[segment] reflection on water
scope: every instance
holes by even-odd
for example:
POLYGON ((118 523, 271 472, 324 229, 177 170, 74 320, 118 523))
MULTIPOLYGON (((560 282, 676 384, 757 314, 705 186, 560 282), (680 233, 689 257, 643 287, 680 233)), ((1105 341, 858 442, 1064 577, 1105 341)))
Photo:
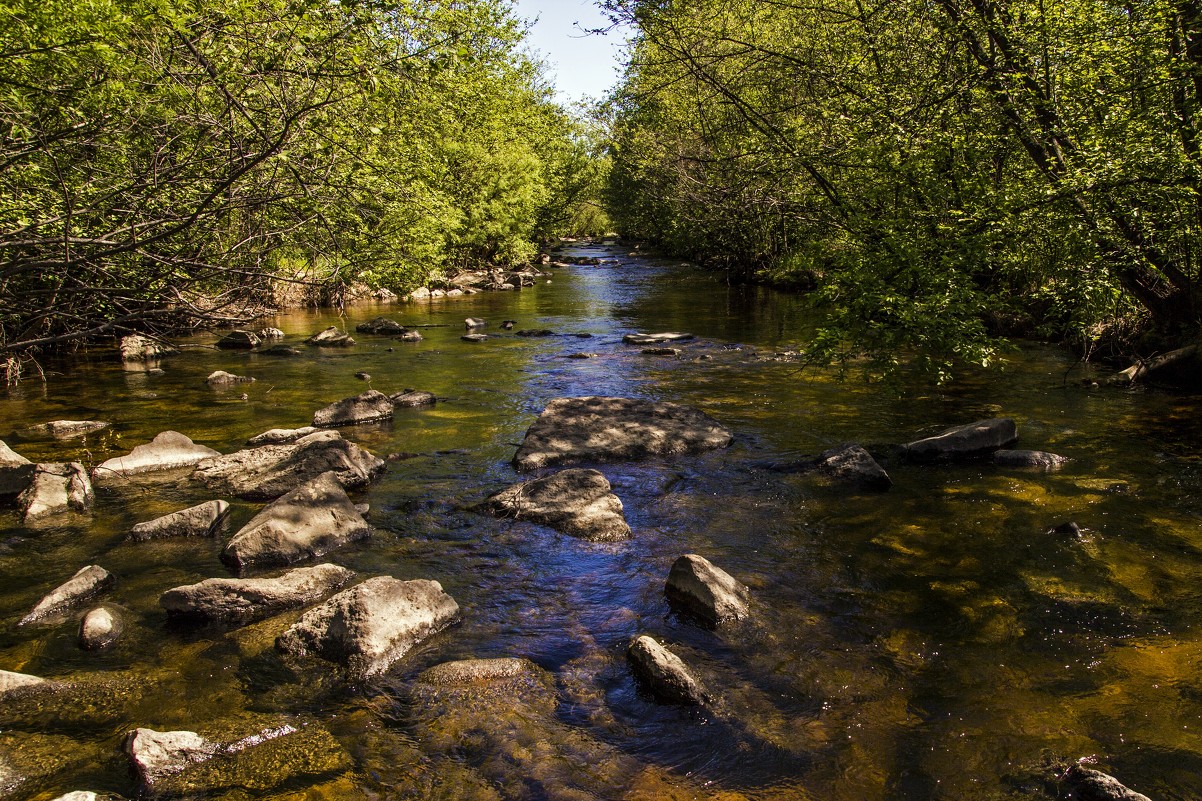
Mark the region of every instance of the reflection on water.
MULTIPOLYGON (((308 425, 314 410, 365 388, 429 390, 440 398, 435 407, 400 409, 391 423, 342 430, 378 455, 400 454, 383 478, 355 499, 370 504, 374 536, 330 555, 361 574, 438 579, 463 609, 463 623, 423 644, 380 678, 348 688, 325 668, 290 669, 276 658, 271 644, 295 612, 230 633, 168 629, 156 599, 167 588, 225 574, 214 540, 125 543, 131 525, 209 498, 179 479, 102 489, 94 516, 24 529, 12 509, 0 511, 0 668, 75 681, 80 698, 32 708, 7 703, 0 715, 0 757, 27 780, 0 796, 46 798, 84 787, 132 796, 136 788, 115 748, 134 726, 232 733, 230 741, 285 720, 327 729, 350 757, 322 775, 279 785, 265 778, 236 797, 357 798, 1018 799, 1040 788, 1032 773, 1050 760, 1092 756, 1129 785, 1160 800, 1202 795, 1202 590, 1202 479, 1198 398, 1083 388, 1083 371, 1057 349, 1033 347, 1017 352, 1004 372, 969 376, 951 389, 885 387, 832 377, 768 355, 797 348, 808 317, 802 300, 595 248, 577 254, 615 256, 616 262, 555 270, 550 282, 523 291, 407 305, 354 307, 344 316, 302 311, 270 320, 293 345, 329 324, 348 329, 379 314, 424 327, 420 344, 361 334, 352 349, 309 349, 294 358, 219 351, 199 336, 157 370, 128 372, 99 353, 0 397, 0 436, 29 459, 97 463, 171 428, 227 453, 264 429, 308 425), (517 478, 508 462, 528 425, 551 398, 578 395, 615 395, 682 402, 701 408, 737 433, 727 451, 665 461, 600 466, 623 501, 635 537, 623 543, 588 544, 535 525, 480 517, 470 507, 517 478), (1072 457, 1065 470, 1046 475, 977 464, 934 467, 887 463, 895 487, 887 494, 860 493, 761 467, 856 440, 888 459, 893 445, 955 423, 997 415, 1016 417, 1024 446, 1072 457), (46 591, 93 562, 119 577, 108 602, 126 618, 125 638, 108 651, 85 653, 75 645, 76 616, 26 630, 13 625, 46 591), (753 588, 756 610, 749 624, 712 633, 671 615, 661 590, 673 559, 699 552, 753 588), (625 645, 640 632, 669 644, 721 698, 704 712, 657 705, 635 687, 624 659, 625 645), (527 657, 546 674, 522 689, 482 688, 462 698, 416 693, 418 672, 450 658, 527 657), (11 432, 54 419, 102 419, 114 427, 77 441, 22 440, 11 432), (620 338, 635 331, 688 330, 699 336, 674 358, 645 356, 620 338), (217 368, 257 380, 214 390, 203 379, 217 368), (467 316, 489 320, 487 342, 461 342, 467 316), (498 329, 504 318, 557 336, 527 339, 498 329), (1085 529, 1079 535, 1049 532, 1070 519, 1085 529)), ((231 533, 260 507, 232 499, 231 533)))

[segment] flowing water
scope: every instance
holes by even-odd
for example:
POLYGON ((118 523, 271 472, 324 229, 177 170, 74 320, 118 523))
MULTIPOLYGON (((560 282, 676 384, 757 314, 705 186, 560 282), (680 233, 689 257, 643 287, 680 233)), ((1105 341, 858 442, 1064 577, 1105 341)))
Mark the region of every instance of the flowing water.
MULTIPOLYGON (((130 543, 131 525, 212 497, 185 480, 100 489, 94 514, 24 529, 14 509, 0 510, 0 667, 91 687, 60 703, 0 704, 0 798, 48 799, 77 788, 134 796, 138 790, 119 748, 133 727, 194 730, 228 742, 282 722, 328 730, 341 756, 306 776, 276 781, 279 765, 246 768, 212 794, 230 798, 727 799, 974 799, 1046 797, 1031 776, 1048 762, 1088 757, 1135 789, 1161 800, 1202 797, 1202 424, 1197 397, 1087 387, 1087 374, 1058 348, 1025 347, 999 372, 966 375, 950 388, 883 386, 806 369, 781 353, 797 348, 809 317, 801 299, 761 289, 734 288, 685 268, 584 245, 569 254, 611 257, 607 264, 554 270, 552 281, 519 292, 281 316, 269 321, 296 342, 330 324, 348 328, 379 314, 424 328, 420 344, 361 334, 350 349, 314 349, 290 359, 212 349, 213 336, 198 337, 155 372, 128 371, 98 354, 0 396, 0 436, 31 460, 99 462, 172 429, 226 453, 267 428, 306 426, 317 408, 365 389, 419 389, 438 395, 435 407, 400 410, 389 424, 343 428, 344 435, 379 455, 402 454, 356 501, 369 503, 373 537, 326 557, 361 574, 436 579, 460 603, 463 622, 423 643, 379 678, 346 684, 332 667, 286 665, 270 645, 297 612, 231 631, 169 628, 157 599, 168 588, 227 573, 217 558, 224 538, 130 543), (508 463, 525 431, 550 399, 584 394, 678 401, 704 410, 737 434, 731 448, 699 456, 600 466, 622 499, 634 538, 594 545, 530 523, 495 520, 470 511, 479 500, 519 479, 508 463), (1021 447, 1054 451, 1074 460, 1056 474, 1004 469, 986 463, 922 466, 885 461, 895 485, 888 493, 868 493, 766 468, 854 440, 888 460, 893 446, 953 425, 996 415, 1018 420, 1021 447), (125 636, 107 651, 85 652, 76 645, 77 615, 32 628, 14 625, 43 595, 86 564, 101 564, 118 578, 105 602, 123 613, 125 636), (669 566, 682 553, 700 553, 752 588, 752 620, 710 632, 672 614, 662 593, 669 566), (532 694, 431 699, 412 691, 416 674, 447 659, 526 656, 552 677, 532 694), (638 633, 650 633, 682 657, 719 698, 704 710, 658 705, 633 683, 623 652, 638 633), (114 427, 81 443, 24 439, 10 432, 55 419, 101 419, 114 427), (678 358, 647 356, 620 341, 626 332, 694 332, 678 358), (203 379, 217 368, 258 379, 252 384, 211 390, 203 379), (486 343, 460 341, 468 315, 490 320, 486 343), (557 336, 527 339, 497 329, 504 318, 557 336), (1047 532, 1070 519, 1085 529, 1078 536, 1047 532)), ((259 506, 236 501, 227 537, 259 506)))

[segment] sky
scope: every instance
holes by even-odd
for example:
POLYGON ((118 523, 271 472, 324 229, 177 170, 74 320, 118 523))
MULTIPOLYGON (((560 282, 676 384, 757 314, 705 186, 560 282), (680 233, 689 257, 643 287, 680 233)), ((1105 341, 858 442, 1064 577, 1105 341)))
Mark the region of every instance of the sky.
POLYGON ((600 99, 616 84, 621 75, 622 51, 625 36, 620 30, 604 35, 587 35, 583 29, 608 28, 608 20, 591 0, 516 0, 515 5, 518 15, 535 22, 528 38, 529 47, 548 65, 548 78, 555 84, 560 101, 570 104, 588 97, 600 99))

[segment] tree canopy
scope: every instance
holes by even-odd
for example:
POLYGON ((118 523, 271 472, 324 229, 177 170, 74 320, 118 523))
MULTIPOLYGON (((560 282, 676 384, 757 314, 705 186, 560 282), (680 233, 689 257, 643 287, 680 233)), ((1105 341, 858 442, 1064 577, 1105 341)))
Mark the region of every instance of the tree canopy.
POLYGON ((1199 321, 1197 286, 1202 251, 1202 197, 1199 193, 1202 96, 1202 14, 1195 2, 1086 0, 816 0, 611 0, 610 13, 638 31, 625 82, 615 99, 614 160, 609 191, 618 228, 675 252, 746 273, 804 282, 825 304, 828 322, 813 344, 814 358, 839 360, 870 353, 886 364, 908 349, 941 375, 958 363, 989 363, 997 357, 997 334, 1018 325, 1069 337, 1088 347, 1109 327, 1134 324, 1176 340, 1196 337, 1199 321))

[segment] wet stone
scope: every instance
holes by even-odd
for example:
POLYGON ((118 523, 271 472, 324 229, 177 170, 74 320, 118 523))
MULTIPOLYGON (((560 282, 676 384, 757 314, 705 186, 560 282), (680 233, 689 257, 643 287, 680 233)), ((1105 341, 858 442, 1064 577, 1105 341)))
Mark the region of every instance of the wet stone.
POLYGON ((466 334, 461 336, 461 340, 471 343, 480 343, 485 341, 489 338, 487 334, 466 334))
POLYGON ((631 461, 650 457, 696 453, 728 446, 733 438, 730 432, 704 413, 680 404, 611 397, 582 397, 553 399, 529 429, 513 460, 515 467, 521 471, 538 469, 559 464, 576 464, 587 461, 631 461))
MULTIPOLYGON (((48 437, 59 440, 71 439, 85 436, 91 433, 109 428, 109 423, 101 421, 87 421, 57 420, 29 427, 20 432, 23 437, 48 437)), ((4 458, 0 455, 0 466, 4 458)))
POLYGON ((290 443, 321 430, 314 426, 306 426, 298 429, 272 429, 248 439, 246 445, 253 447, 266 445, 290 443))
POLYGON ((152 361, 162 356, 179 352, 174 347, 151 338, 140 335, 129 335, 121 339, 119 348, 122 361, 129 362, 137 362, 152 361))
POLYGON ((645 348, 640 351, 641 355, 675 357, 680 355, 680 350, 676 348, 664 347, 660 348, 645 348))
POLYGON ((16 691, 47 684, 46 680, 37 676, 4 670, 0 670, 0 697, 16 691))
POLYGON ((259 333, 240 329, 229 332, 216 343, 216 346, 221 349, 242 350, 249 350, 258 347, 261 343, 263 338, 259 333))
POLYGON ((291 491, 269 504, 236 533, 221 553, 221 561, 234 572, 282 566, 323 555, 350 542, 367 538, 372 531, 349 498, 333 472, 326 472, 291 491))
POLYGON ((36 468, 34 463, 14 451, 4 442, 0 440, 0 495, 15 495, 24 491, 33 480, 34 473, 36 468))
POLYGON ((224 500, 214 500, 137 524, 131 529, 129 537, 130 541, 145 541, 155 539, 175 537, 205 537, 214 536, 228 517, 230 505, 224 500))
POLYGON ((1064 775, 1062 782, 1068 793, 1060 797, 1077 801, 1151 801, 1149 797, 1129 789, 1112 776, 1080 765, 1072 765, 1064 775))
POLYGON ((1027 450, 1003 450, 994 451, 992 459, 996 465, 1007 467, 1028 468, 1049 471, 1055 471, 1071 460, 1065 457, 1055 454, 1041 451, 1027 450))
POLYGON ((406 390, 403 392, 396 393, 388 397, 395 407, 400 407, 405 408, 436 404, 436 396, 432 393, 424 391, 410 390, 406 390))
POLYGON ((69 579, 47 595, 26 615, 17 624, 23 626, 38 622, 67 610, 108 590, 115 582, 114 576, 105 569, 96 565, 92 565, 80 569, 69 579))
POLYGON ((419 342, 423 340, 423 337, 419 331, 407 331, 396 338, 400 341, 405 342, 419 342))
POLYGON ((65 463, 46 463, 36 465, 32 483, 16 498, 26 523, 40 518, 70 512, 89 513, 95 500, 95 494, 86 469, 80 462, 65 463))
POLYGON ((599 471, 588 469, 567 469, 545 477, 512 486, 490 497, 483 505, 486 510, 496 515, 543 524, 562 532, 591 541, 614 541, 630 538, 631 530, 624 517, 622 501, 611 492, 610 483, 599 471))
POLYGON ((530 338, 542 338, 555 336, 555 332, 548 329, 535 329, 533 330, 522 330, 516 332, 516 336, 530 338))
POLYGON ((875 460, 868 451, 859 445, 847 444, 827 451, 819 456, 816 465, 818 470, 834 480, 856 484, 868 489, 887 491, 893 484, 888 474, 875 460))
POLYGON ((649 691, 659 699, 669 703, 686 704, 704 704, 708 699, 707 694, 682 660, 650 636, 642 635, 633 640, 627 650, 627 656, 635 673, 649 691))
POLYGON ((308 345, 327 347, 345 347, 355 345, 355 340, 347 334, 334 326, 331 326, 315 334, 305 341, 308 345))
POLYGON ((393 404, 387 395, 376 390, 368 390, 358 395, 338 401, 316 412, 313 418, 313 426, 328 427, 354 425, 391 419, 394 412, 393 404))
POLYGON ((401 581, 391 577, 379 575, 338 594, 304 614, 298 622, 277 639, 276 646, 281 652, 298 657, 310 654, 345 666, 352 675, 365 676, 382 673, 417 644, 458 621, 459 607, 438 582, 426 580, 401 581))
POLYGON ((117 478, 169 470, 191 466, 205 459, 221 455, 218 451, 195 443, 185 435, 174 431, 166 431, 159 434, 149 443, 135 447, 128 455, 107 460, 93 470, 93 479, 99 484, 105 484, 117 478))
POLYGON ((993 418, 950 428, 936 435, 903 445, 903 451, 907 458, 914 461, 967 458, 983 455, 1005 448, 1017 441, 1018 435, 1015 421, 1008 418, 993 418))
POLYGON ((88 612, 82 619, 79 634, 79 642, 82 649, 91 651, 104 649, 115 642, 121 636, 123 625, 119 615, 104 607, 99 607, 88 612))
POLYGON ((486 327, 488 324, 486 320, 479 318, 472 318, 470 317, 465 319, 465 327, 470 330, 472 329, 486 327))
POLYGON ((660 333, 634 333, 623 336, 623 342, 627 344, 640 345, 652 345, 675 342, 691 341, 696 338, 693 334, 676 332, 664 332, 660 333))
POLYGON ((676 608, 712 626, 748 617, 750 593, 748 588, 703 557, 693 554, 687 554, 677 559, 673 565, 666 583, 665 593, 670 603, 676 608))
POLYGON ((170 620, 240 626, 289 610, 302 607, 320 600, 352 579, 354 571, 332 564, 293 569, 275 578, 236 579, 214 578, 168 590, 160 596, 159 602, 170 620))
POLYGON ((251 377, 235 375, 221 370, 217 370, 212 373, 206 378, 206 382, 211 386, 224 386, 242 383, 253 383, 256 379, 251 377))
POLYGON ((385 335, 395 335, 404 334, 406 330, 404 325, 394 320, 381 316, 379 316, 369 321, 356 326, 356 331, 362 333, 385 335))

